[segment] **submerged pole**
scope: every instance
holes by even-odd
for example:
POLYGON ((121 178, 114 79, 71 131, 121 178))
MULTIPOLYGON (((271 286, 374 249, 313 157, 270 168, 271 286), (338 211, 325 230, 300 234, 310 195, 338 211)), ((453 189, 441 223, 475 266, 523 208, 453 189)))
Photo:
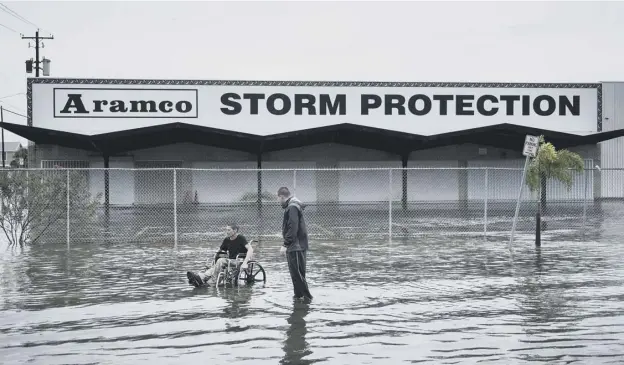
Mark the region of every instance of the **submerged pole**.
POLYGON ((173 207, 174 229, 174 249, 177 249, 178 239, 178 224, 177 217, 178 219, 177 212, 177 169, 173 167, 173 207))
POLYGON ((104 197, 105 219, 105 227, 107 232, 109 228, 110 218, 109 212, 110 206, 110 192, 109 169, 109 163, 110 159, 108 154, 106 154, 102 157, 104 157, 104 197))
POLYGON ((520 186, 518 196, 515 212, 510 239, 509 244, 509 248, 510 252, 513 256, 513 247, 512 247, 514 236, 517 221, 519 213, 520 201, 521 201, 522 193, 526 177, 527 168, 528 166, 530 157, 528 155, 525 160, 525 164, 524 167, 520 186))
POLYGON ((70 173, 69 169, 66 169, 66 232, 67 248, 69 251, 70 247, 70 173))

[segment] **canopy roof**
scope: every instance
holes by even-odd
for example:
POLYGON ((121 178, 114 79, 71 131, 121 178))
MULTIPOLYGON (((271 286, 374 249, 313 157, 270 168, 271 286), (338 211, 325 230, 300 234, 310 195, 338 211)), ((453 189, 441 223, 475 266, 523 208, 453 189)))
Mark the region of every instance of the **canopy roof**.
POLYGON ((414 151, 450 145, 469 143, 521 151, 527 134, 543 135, 558 148, 568 148, 576 146, 593 144, 614 138, 624 136, 624 129, 598 133, 582 136, 509 124, 503 124, 429 136, 417 135, 349 124, 343 124, 264 136, 260 136, 182 123, 175 123, 94 135, 86 135, 10 123, 0 123, 6 129, 37 144, 47 144, 94 151, 109 155, 176 143, 187 142, 254 153, 277 151, 310 145, 332 142, 404 155, 414 151))

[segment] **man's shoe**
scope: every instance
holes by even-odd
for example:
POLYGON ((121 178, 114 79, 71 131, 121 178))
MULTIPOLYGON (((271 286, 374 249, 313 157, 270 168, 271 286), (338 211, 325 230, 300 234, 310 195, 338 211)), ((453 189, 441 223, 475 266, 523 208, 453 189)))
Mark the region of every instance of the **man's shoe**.
POLYGON ((187 276, 189 283, 190 284, 196 286, 194 287, 199 287, 203 285, 203 283, 200 276, 197 274, 190 271, 187 272, 187 276))

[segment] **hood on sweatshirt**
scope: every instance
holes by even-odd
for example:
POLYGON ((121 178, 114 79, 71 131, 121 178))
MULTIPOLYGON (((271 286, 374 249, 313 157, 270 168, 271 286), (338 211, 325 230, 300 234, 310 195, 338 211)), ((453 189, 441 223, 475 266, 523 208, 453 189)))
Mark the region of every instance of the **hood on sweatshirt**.
POLYGON ((297 198, 293 196, 293 197, 290 198, 281 206, 285 209, 291 206, 294 206, 301 211, 303 211, 305 208, 306 207, 304 203, 302 202, 297 198))

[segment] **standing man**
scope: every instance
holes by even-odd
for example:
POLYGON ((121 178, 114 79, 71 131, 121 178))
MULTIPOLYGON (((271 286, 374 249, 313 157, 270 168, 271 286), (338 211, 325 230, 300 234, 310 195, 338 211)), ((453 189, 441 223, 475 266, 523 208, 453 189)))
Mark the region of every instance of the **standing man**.
POLYGON ((284 209, 282 231, 284 242, 280 250, 280 254, 286 254, 290 275, 292 280, 295 298, 312 300, 312 296, 309 291, 305 276, 306 268, 306 255, 308 248, 308 238, 307 229, 303 215, 304 205, 301 201, 292 195, 287 187, 280 187, 277 193, 278 200, 284 209))

